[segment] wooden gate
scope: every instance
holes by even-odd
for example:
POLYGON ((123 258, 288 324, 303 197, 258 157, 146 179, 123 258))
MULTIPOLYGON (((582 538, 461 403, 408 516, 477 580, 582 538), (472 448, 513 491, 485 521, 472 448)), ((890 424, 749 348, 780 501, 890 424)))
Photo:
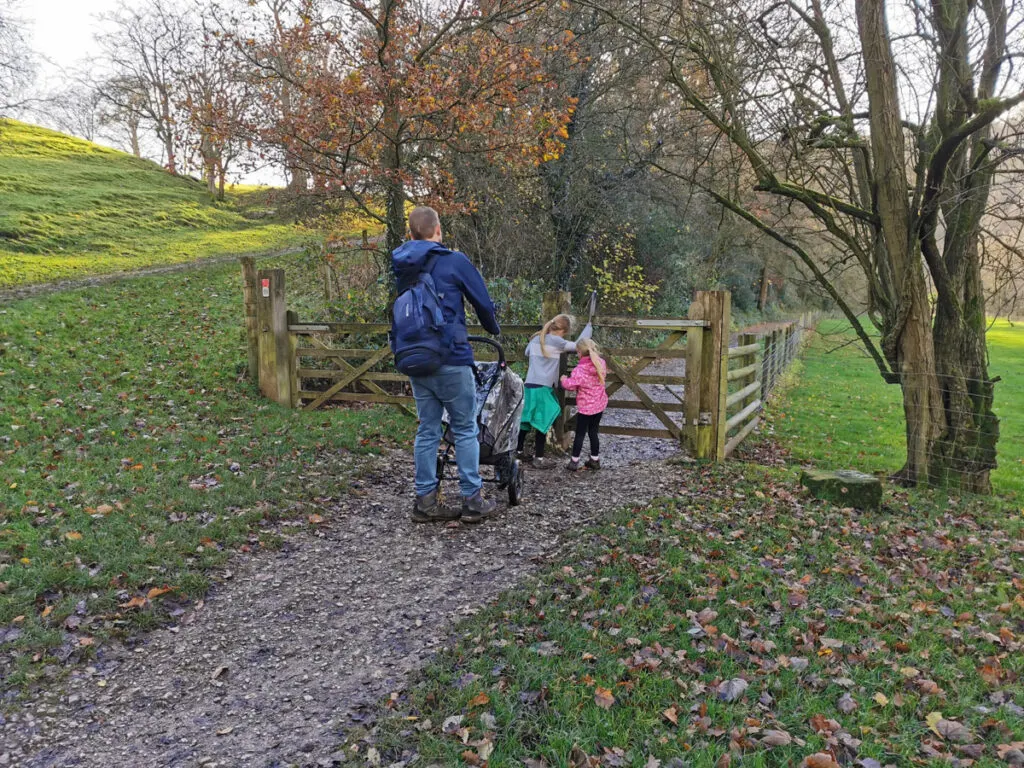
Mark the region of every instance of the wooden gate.
MULTIPOLYGON (((609 409, 651 414, 657 426, 602 426, 602 433, 674 440, 684 444, 696 458, 722 460, 757 424, 749 419, 760 410, 763 397, 756 397, 763 385, 755 358, 761 342, 756 339, 729 350, 730 297, 727 291, 698 292, 686 318, 646 318, 599 316, 593 319, 599 342, 604 337, 628 338, 627 343, 601 345, 608 367, 609 409), (663 397, 654 396, 647 388, 660 384, 663 397), (741 381, 743 386, 730 395, 729 386, 732 381, 741 381), (739 410, 730 418, 727 412, 739 403, 739 410), (739 429, 727 445, 727 432, 739 429)), ((261 270, 249 292, 256 297, 256 339, 260 389, 266 396, 288 406, 313 411, 331 402, 388 404, 415 416, 415 406, 407 377, 394 371, 387 340, 388 324, 304 323, 284 306, 284 270, 261 270)), ((524 363, 525 339, 540 329, 536 326, 503 326, 508 363, 524 363)), ((556 438, 565 446, 573 426, 574 395, 560 392, 562 412, 556 426, 556 438)), ((477 360, 494 360, 493 350, 479 350, 477 360)), ((569 356, 563 356, 563 372, 568 370, 569 356)), ((479 327, 470 327, 470 333, 483 333, 479 327)))

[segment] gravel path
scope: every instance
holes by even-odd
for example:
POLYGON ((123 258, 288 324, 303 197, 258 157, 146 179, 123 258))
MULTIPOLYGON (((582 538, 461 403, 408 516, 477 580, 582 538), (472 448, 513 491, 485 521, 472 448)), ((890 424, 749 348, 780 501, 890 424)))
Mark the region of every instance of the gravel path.
POLYGON ((137 638, 131 645, 102 647, 93 667, 73 669, 69 678, 30 699, 19 713, 0 719, 0 765, 41 766, 327 766, 345 734, 367 722, 381 698, 402 688, 409 672, 421 665, 449 639, 455 619, 469 614, 540 566, 585 524, 610 511, 678 490, 685 469, 660 462, 627 463, 624 454, 602 471, 569 476, 559 469, 529 473, 525 505, 506 510, 503 496, 498 516, 475 528, 459 524, 417 526, 409 521, 411 455, 392 452, 372 463, 351 494, 339 501, 319 531, 290 536, 280 551, 234 561, 231 575, 174 625, 137 638))

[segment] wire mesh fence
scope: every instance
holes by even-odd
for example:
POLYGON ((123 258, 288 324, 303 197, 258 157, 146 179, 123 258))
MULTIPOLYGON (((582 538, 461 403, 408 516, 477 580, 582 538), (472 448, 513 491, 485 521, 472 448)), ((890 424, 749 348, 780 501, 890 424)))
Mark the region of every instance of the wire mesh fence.
POLYGON ((974 379, 946 382, 920 374, 903 374, 903 381, 910 386, 930 383, 935 407, 928 418, 907 422, 901 385, 885 383, 874 363, 843 320, 826 319, 811 332, 801 350, 799 365, 790 378, 773 381, 770 390, 783 389, 768 401, 767 423, 762 429, 789 453, 791 461, 842 469, 854 469, 886 476, 898 473, 908 461, 907 438, 922 435, 918 485, 983 490, 989 470, 994 493, 1024 497, 1024 326, 1000 323, 989 333, 990 375, 994 380, 993 418, 986 418, 977 397, 986 391, 987 382, 974 379))

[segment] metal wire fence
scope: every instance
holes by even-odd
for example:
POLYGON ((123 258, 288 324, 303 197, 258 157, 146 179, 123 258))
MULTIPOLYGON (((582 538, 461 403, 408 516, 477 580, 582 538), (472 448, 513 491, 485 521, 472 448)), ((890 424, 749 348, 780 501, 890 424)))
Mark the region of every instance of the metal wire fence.
MULTIPOLYGON (((769 379, 767 418, 763 431, 797 463, 815 464, 838 469, 854 469, 888 476, 901 471, 907 459, 907 426, 901 385, 885 383, 873 362, 844 321, 827 319, 805 337, 798 364, 788 377, 769 379)), ((985 391, 986 382, 970 379, 951 386, 936 383, 933 393, 937 395, 938 419, 932 422, 934 431, 923 452, 926 473, 919 476, 919 484, 934 487, 984 488, 984 477, 995 458, 990 480, 995 493, 1024 498, 1024 327, 1004 324, 997 334, 989 333, 990 373, 995 379, 993 409, 996 419, 979 419, 970 395, 985 391), (998 430, 993 457, 992 430, 998 430)), ((756 452, 747 451, 745 458, 755 458, 756 452)))

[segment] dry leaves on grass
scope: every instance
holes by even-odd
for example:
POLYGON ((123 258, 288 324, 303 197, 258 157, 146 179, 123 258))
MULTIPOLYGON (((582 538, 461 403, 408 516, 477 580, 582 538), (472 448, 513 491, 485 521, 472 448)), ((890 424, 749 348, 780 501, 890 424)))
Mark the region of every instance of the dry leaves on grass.
POLYGON ((601 708, 607 710, 611 708, 615 702, 615 698, 611 690, 599 686, 595 688, 594 699, 596 705, 601 708))

